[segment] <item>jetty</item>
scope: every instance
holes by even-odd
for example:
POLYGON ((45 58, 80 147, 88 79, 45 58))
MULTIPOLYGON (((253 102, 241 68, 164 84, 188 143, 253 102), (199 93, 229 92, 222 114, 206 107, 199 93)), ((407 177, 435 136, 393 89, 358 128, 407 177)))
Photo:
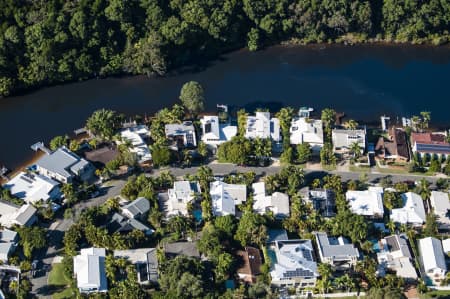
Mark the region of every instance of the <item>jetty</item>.
POLYGON ((7 180, 9 179, 7 175, 9 173, 9 169, 4 166, 1 166, 0 169, 0 178, 7 180))
POLYGON ((84 128, 81 128, 74 130, 74 134, 77 136, 83 134, 88 133, 86 128, 82 127, 84 128))
POLYGON ((52 153, 52 151, 45 146, 43 142, 38 142, 36 143, 32 145, 31 144, 31 149, 35 151, 36 153, 39 149, 40 150, 47 154, 48 155, 52 153))

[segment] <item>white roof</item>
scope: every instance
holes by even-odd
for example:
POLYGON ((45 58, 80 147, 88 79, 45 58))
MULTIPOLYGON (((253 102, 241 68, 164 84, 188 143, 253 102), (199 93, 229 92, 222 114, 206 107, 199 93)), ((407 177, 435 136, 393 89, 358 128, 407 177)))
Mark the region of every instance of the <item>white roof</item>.
POLYGON ((217 216, 228 215, 235 215, 235 205, 240 204, 246 200, 246 185, 229 184, 219 181, 215 181, 210 184, 210 193, 212 200, 213 210, 213 214, 217 216))
POLYGON ((444 252, 445 253, 446 253, 450 252, 450 238, 443 240, 442 243, 443 248, 444 252))
POLYGON ((272 195, 268 196, 261 194, 254 196, 253 209, 256 212, 260 214, 265 214, 269 210, 273 212, 275 217, 288 217, 290 213, 289 198, 286 194, 278 192, 274 192, 272 195))
POLYGON ((435 238, 431 237, 427 237, 419 240, 419 245, 420 251, 422 258, 425 271, 426 272, 433 269, 442 269, 445 271, 447 270, 446 265, 445 259, 442 246, 441 241, 435 238))
POLYGON ((168 189, 168 198, 169 198, 167 203, 168 207, 168 216, 174 215, 181 214, 186 216, 188 213, 187 208, 187 204, 194 199, 194 194, 201 191, 200 187, 198 182, 181 181, 175 181, 172 189, 168 189))
POLYGON ((60 191, 54 188, 59 185, 59 183, 51 179, 41 175, 37 174, 29 174, 21 172, 13 178, 4 185, 4 188, 9 189, 12 195, 19 198, 24 199, 26 202, 31 203, 41 200, 46 200, 51 198, 51 193, 55 189, 54 196, 60 191))
POLYGON ((256 112, 255 116, 247 116, 247 120, 246 127, 245 137, 250 139, 254 139, 258 137, 261 138, 271 138, 275 141, 280 141, 280 129, 279 120, 276 118, 270 118, 270 112, 256 112))
POLYGON ((133 147, 129 149, 130 151, 137 154, 140 163, 150 160, 152 157, 149 149, 147 145, 144 141, 142 137, 149 135, 149 131, 147 127, 143 125, 139 125, 134 127, 128 128, 120 132, 122 139, 130 141, 133 147))
POLYGON ((31 225, 30 221, 35 215, 37 211, 35 207, 30 204, 26 204, 21 206, 18 206, 8 202, 0 201, 0 225, 6 227, 10 227, 15 224, 20 225, 31 225))
POLYGON ((291 124, 290 131, 290 144, 296 144, 309 143, 313 145, 323 145, 323 126, 321 120, 315 120, 307 118, 302 117, 293 120, 291 124))
POLYGON ((365 142, 366 134, 365 130, 361 129, 352 130, 348 129, 333 129, 332 132, 332 142, 334 147, 337 148, 349 148, 353 143, 357 142, 362 149, 366 148, 365 147, 365 142))
POLYGON ((258 183, 253 183, 252 186, 253 192, 255 196, 261 195, 265 195, 265 183, 263 182, 256 182, 258 183))
POLYGON ((431 205, 434 209, 434 213, 442 218, 443 217, 447 218, 446 215, 448 211, 449 209, 450 211, 450 203, 449 196, 447 192, 432 191, 431 194, 430 199, 431 205))
POLYGON ((273 280, 280 280, 285 279, 289 276, 288 272, 294 272, 299 274, 290 278, 300 277, 318 277, 317 264, 314 259, 313 248, 311 240, 283 240, 281 241, 275 241, 275 249, 276 259, 271 275, 273 280))
POLYGON ((232 126, 228 124, 220 124, 218 116, 203 116, 200 120, 202 127, 202 141, 207 144, 217 145, 229 140, 237 134, 237 126, 232 126))
POLYGON ((139 249, 118 250, 114 250, 114 257, 121 258, 125 258, 133 264, 142 263, 148 263, 148 254, 154 251, 156 251, 156 248, 137 248, 139 249))
POLYGON ((373 187, 369 187, 369 189, 364 191, 347 191, 346 198, 350 205, 350 209, 351 209, 353 213, 365 216, 377 216, 382 217, 384 213, 383 202, 382 196, 384 192, 378 188, 373 187))
POLYGON ((392 221, 404 224, 408 223, 415 224, 423 224, 426 220, 426 215, 423 203, 421 196, 412 192, 408 192, 401 195, 403 200, 404 205, 402 208, 392 209, 390 217, 392 221))
POLYGON ((76 276, 77 282, 77 287, 81 290, 90 290, 95 289, 100 292, 107 291, 107 281, 105 271, 105 248, 85 248, 87 249, 82 249, 80 255, 74 256, 74 272, 76 276))

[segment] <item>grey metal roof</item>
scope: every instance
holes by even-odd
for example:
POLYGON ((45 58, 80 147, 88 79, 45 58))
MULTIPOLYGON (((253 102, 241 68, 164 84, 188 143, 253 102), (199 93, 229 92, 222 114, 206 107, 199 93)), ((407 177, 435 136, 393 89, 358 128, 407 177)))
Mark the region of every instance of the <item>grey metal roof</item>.
POLYGON ((64 147, 61 147, 56 150, 48 155, 43 156, 42 158, 38 160, 36 164, 41 168, 46 169, 52 172, 57 173, 63 177, 68 178, 72 176, 89 163, 64 147))
POLYGON ((134 217, 147 213, 150 209, 150 204, 149 200, 143 197, 140 197, 128 204, 123 207, 124 210, 128 210, 133 216, 134 217))
POLYGON ((18 234, 17 232, 8 229, 4 229, 0 231, 0 240, 3 242, 15 242, 17 238, 18 234))
POLYGON ((168 243, 164 244, 164 249, 166 254, 171 255, 183 255, 193 257, 200 257, 200 254, 197 248, 197 246, 195 242, 175 242, 173 243, 168 243))
POLYGON ((445 154, 449 154, 450 152, 450 145, 446 144, 430 144, 416 143, 416 148, 418 152, 428 153, 445 154))
POLYGON ((30 221, 35 215, 37 211, 37 209, 31 205, 26 205, 26 208, 21 208, 22 211, 17 216, 15 220, 20 224, 23 225, 28 225, 30 221))
POLYGON ((7 243, 0 243, 0 254, 3 255, 8 255, 11 251, 12 253, 13 247, 14 249, 14 244, 10 242, 5 242, 7 243))
POLYGON ((319 249, 321 252, 323 257, 340 258, 354 257, 354 256, 358 257, 359 255, 358 249, 354 247, 353 244, 338 244, 340 243, 334 244, 330 243, 330 239, 327 234, 322 232, 315 233, 319 249))

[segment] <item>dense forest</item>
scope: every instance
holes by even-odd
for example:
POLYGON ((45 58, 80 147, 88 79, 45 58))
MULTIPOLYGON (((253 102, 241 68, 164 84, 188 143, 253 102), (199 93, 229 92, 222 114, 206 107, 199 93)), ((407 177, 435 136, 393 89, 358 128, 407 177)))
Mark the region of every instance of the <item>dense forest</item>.
POLYGON ((303 43, 328 42, 363 42, 369 39, 406 42, 442 44, 448 41, 450 18, 450 2, 445 0, 238 0, 15 0, 1 0, 0 5, 0 97, 9 95, 17 91, 53 83, 122 74, 164 75, 167 70, 203 59, 210 59, 223 52, 245 46, 252 50, 287 40, 303 43))

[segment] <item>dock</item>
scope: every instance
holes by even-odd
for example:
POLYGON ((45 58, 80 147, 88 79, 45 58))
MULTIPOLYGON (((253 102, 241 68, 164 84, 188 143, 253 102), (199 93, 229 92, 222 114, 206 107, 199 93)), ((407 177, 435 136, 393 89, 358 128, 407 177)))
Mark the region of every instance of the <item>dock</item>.
POLYGON ((49 155, 50 154, 53 152, 45 146, 43 142, 38 142, 36 143, 32 145, 31 144, 31 149, 35 151, 36 153, 39 149, 40 150, 49 155))
POLYGON ((80 128, 73 131, 76 136, 87 133, 87 129, 83 127, 84 128, 80 128))
POLYGON ((9 173, 9 169, 4 166, 3 166, 1 167, 0 168, 0 178, 7 180, 9 179, 7 175, 9 173))

